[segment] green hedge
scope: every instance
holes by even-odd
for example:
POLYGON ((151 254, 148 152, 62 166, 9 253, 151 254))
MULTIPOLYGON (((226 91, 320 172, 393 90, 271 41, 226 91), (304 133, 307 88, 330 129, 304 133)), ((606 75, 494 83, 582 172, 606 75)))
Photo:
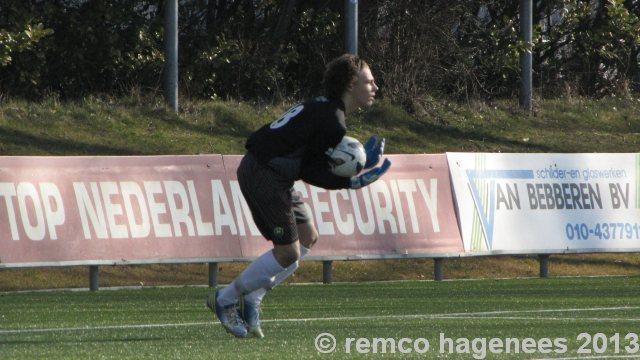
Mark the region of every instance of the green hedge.
MULTIPOLYGON (((39 98, 52 94, 65 98, 78 98, 97 93, 120 94, 135 88, 148 92, 161 92, 163 80, 163 1, 121 0, 0 0, 0 96, 39 98)), ((180 85, 182 95, 194 98, 231 98, 247 100, 268 100, 310 96, 318 93, 324 63, 343 52, 343 1, 317 0, 181 0, 179 9, 180 85)), ((384 95, 394 101, 410 104, 426 92, 454 98, 488 98, 512 96, 518 91, 519 67, 518 53, 524 48, 519 39, 518 1, 488 0, 367 0, 359 3, 359 53, 371 63, 384 95)), ((590 96, 639 90, 640 2, 629 0, 534 0, 534 81, 541 94, 554 96, 563 91, 590 96)))

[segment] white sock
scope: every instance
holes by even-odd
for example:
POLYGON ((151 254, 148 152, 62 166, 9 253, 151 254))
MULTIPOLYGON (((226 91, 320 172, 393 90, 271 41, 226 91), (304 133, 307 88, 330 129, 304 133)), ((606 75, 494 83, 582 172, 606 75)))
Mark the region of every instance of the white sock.
POLYGON ((240 295, 249 293, 257 289, 265 287, 270 285, 274 276, 286 269, 278 263, 271 249, 265 253, 254 260, 232 283, 221 290, 219 294, 218 300, 221 305, 226 306, 236 303, 240 295))
MULTIPOLYGON (((255 303, 261 303, 263 298, 269 289, 271 289, 281 283, 295 272, 299 266, 299 261, 296 261, 285 269, 277 274, 272 280, 269 286, 260 288, 250 293, 245 295, 245 299, 250 302, 255 303)), ((301 245, 300 246, 300 259, 310 252, 310 249, 301 245)))

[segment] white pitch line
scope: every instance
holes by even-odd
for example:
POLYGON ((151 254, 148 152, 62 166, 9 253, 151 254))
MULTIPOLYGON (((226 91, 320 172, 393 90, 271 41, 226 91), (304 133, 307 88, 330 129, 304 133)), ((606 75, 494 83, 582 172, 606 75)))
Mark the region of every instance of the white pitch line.
POLYGON ((547 313, 570 312, 600 311, 619 310, 627 310, 640 309, 640 306, 621 306, 619 307, 610 307, 588 308, 580 308, 558 309, 545 309, 523 310, 515 310, 493 311, 485 312, 463 313, 441 314, 444 315, 453 316, 457 315, 464 316, 471 314, 476 315, 495 315, 515 313, 547 313))
POLYGON ((439 316, 433 318, 442 320, 451 319, 481 319, 504 320, 531 320, 560 321, 582 321, 605 322, 640 322, 640 318, 575 318, 553 317, 526 317, 510 316, 506 317, 498 316, 439 316))
MULTIPOLYGON (((623 306, 621 307, 581 308, 563 309, 517 310, 478 312, 456 313, 426 314, 388 315, 353 316, 337 317, 296 318, 284 319, 264 319, 260 321, 264 323, 296 322, 333 321, 354 321, 392 319, 439 319, 443 320, 452 319, 487 319, 510 320, 564 320, 587 321, 640 321, 640 319, 591 318, 529 317, 505 316, 498 316, 504 314, 535 314, 573 312, 610 311, 627 310, 640 309, 640 307, 634 306, 623 306)), ((89 327, 67 327, 45 328, 21 329, 0 329, 0 334, 42 333, 51 332, 84 331, 130 329, 201 326, 210 325, 217 322, 205 322, 177 323, 153 324, 113 325, 89 327)))
MULTIPOLYGON (((583 308, 561 309, 520 310, 491 311, 489 312, 477 312, 430 314, 389 315, 352 316, 340 317, 328 317, 300 319, 281 319, 261 320, 261 322, 293 322, 314 321, 363 320, 392 319, 425 319, 438 318, 436 319, 475 318, 479 319, 486 318, 490 318, 486 315, 516 314, 539 313, 581 312, 594 311, 629 310, 640 309, 640 307, 634 306, 635 307, 624 306, 622 307, 583 308)), ((504 317, 495 317, 499 319, 504 317)))
POLYGON ((531 359, 534 360, 573 360, 596 359, 615 359, 638 358, 638 357, 637 353, 636 355, 603 355, 587 356, 573 357, 551 358, 547 358, 531 359))
POLYGON ((0 334, 36 333, 57 332, 85 331, 106 330, 136 329, 156 328, 175 327, 203 326, 212 324, 212 322, 193 322, 191 323, 175 323, 153 324, 144 324, 122 325, 99 326, 91 327, 70 327, 48 328, 20 329, 12 329, 0 330, 0 334))

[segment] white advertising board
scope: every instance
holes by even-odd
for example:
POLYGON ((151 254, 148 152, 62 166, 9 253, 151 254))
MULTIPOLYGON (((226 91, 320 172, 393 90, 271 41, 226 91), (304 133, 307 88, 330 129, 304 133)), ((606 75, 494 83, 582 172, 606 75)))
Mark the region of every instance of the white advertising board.
POLYGON ((640 154, 520 154, 498 153, 447 153, 464 246, 466 253, 510 254, 533 253, 606 252, 640 251, 640 218, 639 185, 640 154))

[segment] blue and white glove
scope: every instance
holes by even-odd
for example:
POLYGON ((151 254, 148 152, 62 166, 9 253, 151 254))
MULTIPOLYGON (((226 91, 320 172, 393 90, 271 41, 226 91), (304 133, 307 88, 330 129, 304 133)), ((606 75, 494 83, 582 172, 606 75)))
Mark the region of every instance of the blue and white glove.
POLYGON ((391 166, 391 162, 387 159, 385 159, 382 165, 379 167, 374 168, 362 174, 355 176, 351 177, 351 189, 357 189, 366 186, 374 182, 380 178, 391 166))
POLYGON ((367 158, 366 162, 363 169, 369 169, 377 165, 381 158, 384 152, 385 138, 382 138, 379 142, 375 136, 370 137, 364 146, 367 158))

